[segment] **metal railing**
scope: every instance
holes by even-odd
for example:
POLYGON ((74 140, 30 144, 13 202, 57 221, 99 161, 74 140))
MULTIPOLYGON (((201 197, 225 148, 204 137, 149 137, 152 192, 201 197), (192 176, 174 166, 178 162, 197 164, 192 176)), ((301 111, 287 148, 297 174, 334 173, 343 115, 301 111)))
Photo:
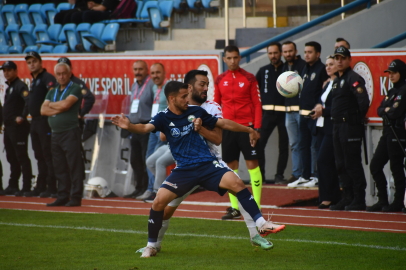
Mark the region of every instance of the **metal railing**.
POLYGON ((371 0, 357 0, 355 1, 335 10, 332 11, 300 26, 294 28, 281 34, 260 43, 246 50, 241 53, 241 57, 246 57, 246 63, 250 62, 250 58, 251 54, 255 53, 262 49, 267 47, 271 42, 278 42, 289 37, 299 33, 321 23, 352 9, 357 7, 363 4, 368 3, 367 8, 370 8, 371 4, 371 0))
POLYGON ((373 48, 385 48, 397 43, 398 42, 403 40, 406 39, 406 32, 402 33, 385 41, 378 44, 372 47, 373 48))

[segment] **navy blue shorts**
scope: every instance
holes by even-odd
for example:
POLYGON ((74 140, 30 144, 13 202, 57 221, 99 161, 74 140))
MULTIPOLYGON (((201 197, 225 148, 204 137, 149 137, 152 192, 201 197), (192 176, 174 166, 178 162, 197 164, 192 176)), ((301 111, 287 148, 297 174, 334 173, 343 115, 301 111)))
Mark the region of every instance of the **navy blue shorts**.
POLYGON ((173 192, 180 197, 190 191, 194 186, 199 185, 210 191, 214 191, 223 196, 228 190, 219 188, 220 182, 224 174, 231 171, 227 166, 227 168, 223 166, 217 161, 212 161, 214 162, 205 163, 201 165, 185 168, 177 168, 173 169, 171 173, 161 186, 173 192))

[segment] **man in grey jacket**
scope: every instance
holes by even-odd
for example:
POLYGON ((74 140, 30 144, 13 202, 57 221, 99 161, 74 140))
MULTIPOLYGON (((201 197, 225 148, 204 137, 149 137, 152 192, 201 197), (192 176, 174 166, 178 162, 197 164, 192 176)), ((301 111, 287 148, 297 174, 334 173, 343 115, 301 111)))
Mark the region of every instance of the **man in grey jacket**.
MULTIPOLYGON (((154 93, 152 89, 154 84, 153 81, 149 75, 147 64, 141 60, 137 60, 133 66, 133 71, 137 81, 131 86, 131 102, 129 118, 131 123, 136 124, 140 123, 145 124, 151 120, 151 112, 154 99, 154 93)), ((142 194, 146 191, 148 184, 148 176, 146 166, 146 153, 148 145, 149 134, 132 134, 131 141, 131 154, 130 161, 135 175, 136 185, 134 192, 123 197, 126 198, 134 198, 142 194)))

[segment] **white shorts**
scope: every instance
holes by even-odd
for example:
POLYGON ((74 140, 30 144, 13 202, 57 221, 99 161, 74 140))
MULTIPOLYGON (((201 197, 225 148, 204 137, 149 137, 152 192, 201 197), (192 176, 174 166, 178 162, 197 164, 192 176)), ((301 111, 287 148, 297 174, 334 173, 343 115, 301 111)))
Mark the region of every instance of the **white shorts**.
MULTIPOLYGON (((201 186, 197 185, 196 185, 188 192, 181 197, 179 197, 171 201, 168 205, 168 206, 173 207, 178 207, 182 202, 187 197, 194 191, 199 187, 201 186)), ((224 166, 224 167, 229 168, 225 162, 223 160, 219 160, 219 163, 224 166)), ((236 174, 237 176, 239 175, 237 174, 236 174)), ((233 172, 235 173, 234 170, 233 172)))

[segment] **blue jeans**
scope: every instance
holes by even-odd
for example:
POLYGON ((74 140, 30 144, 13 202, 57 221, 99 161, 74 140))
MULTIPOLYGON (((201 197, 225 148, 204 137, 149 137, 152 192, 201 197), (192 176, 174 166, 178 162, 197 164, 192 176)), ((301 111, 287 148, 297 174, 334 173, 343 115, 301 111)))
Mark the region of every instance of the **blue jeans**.
POLYGON ((290 113, 286 113, 286 126, 289 139, 289 143, 291 148, 292 154, 292 175, 297 178, 301 177, 302 171, 302 165, 301 158, 299 150, 299 129, 300 117, 299 112, 288 112, 290 113))
MULTIPOLYGON (((156 148, 157 149, 164 144, 160 139, 160 132, 155 132, 157 133, 150 133, 146 155, 146 159, 155 152, 156 148)), ((152 174, 148 168, 147 167, 148 181, 148 186, 147 190, 151 191, 152 192, 153 190, 155 179, 154 175, 152 174)))

